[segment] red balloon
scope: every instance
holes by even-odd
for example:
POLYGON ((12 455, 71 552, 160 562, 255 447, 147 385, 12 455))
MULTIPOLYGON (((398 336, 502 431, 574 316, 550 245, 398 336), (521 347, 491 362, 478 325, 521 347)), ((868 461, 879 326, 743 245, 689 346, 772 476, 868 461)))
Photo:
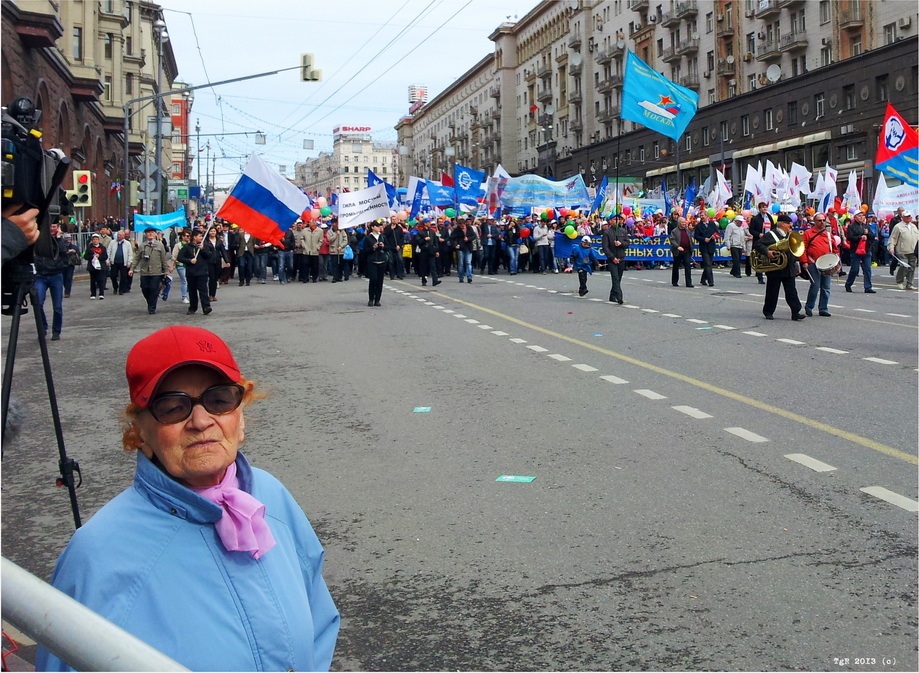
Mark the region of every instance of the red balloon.
POLYGON ((310 210, 305 210, 301 215, 301 219, 305 222, 309 222, 312 218, 312 214, 310 210))
POLYGON ((632 211, 630 206, 623 206, 622 211, 622 213, 626 216, 630 216, 632 211))
POLYGON ((529 236, 531 232, 529 228, 525 227, 523 227, 520 231, 520 236, 521 238, 525 238, 529 236))
POLYGON ((555 218, 555 213, 554 209, 550 208, 549 208, 545 211, 547 215, 547 216, 550 220, 555 218))

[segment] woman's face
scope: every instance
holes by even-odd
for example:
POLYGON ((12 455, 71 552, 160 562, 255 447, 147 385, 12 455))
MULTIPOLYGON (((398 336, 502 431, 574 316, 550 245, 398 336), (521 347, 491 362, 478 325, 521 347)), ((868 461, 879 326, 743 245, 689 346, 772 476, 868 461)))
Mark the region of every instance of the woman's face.
MULTIPOLYGON (((244 420, 241 406, 232 412, 222 415, 212 415, 200 404, 196 404, 188 418, 181 422, 168 425, 158 422, 147 410, 141 411, 134 421, 141 438, 141 449, 148 458, 155 456, 168 473, 192 486, 212 486, 220 482, 227 467, 235 461, 239 445, 244 439, 244 420)), ((168 392, 183 392, 193 397, 199 396, 209 387, 227 382, 225 377, 209 367, 190 365, 178 369, 165 376, 157 388, 157 395, 168 392)))

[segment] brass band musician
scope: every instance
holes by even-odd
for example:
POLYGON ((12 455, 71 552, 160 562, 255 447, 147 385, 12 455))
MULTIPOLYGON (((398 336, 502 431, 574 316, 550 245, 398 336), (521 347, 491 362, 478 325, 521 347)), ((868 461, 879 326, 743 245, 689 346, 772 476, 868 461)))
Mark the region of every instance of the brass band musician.
POLYGON ((766 273, 766 289, 763 310, 764 317, 768 320, 773 320, 773 314, 777 306, 780 285, 784 290, 785 300, 791 310, 792 321, 803 320, 806 316, 801 312, 802 306, 795 287, 795 279, 798 274, 798 258, 804 251, 792 249, 800 246, 800 236, 791 232, 792 222, 788 215, 783 214, 778 216, 776 225, 755 242, 755 250, 766 264, 759 267, 766 273))

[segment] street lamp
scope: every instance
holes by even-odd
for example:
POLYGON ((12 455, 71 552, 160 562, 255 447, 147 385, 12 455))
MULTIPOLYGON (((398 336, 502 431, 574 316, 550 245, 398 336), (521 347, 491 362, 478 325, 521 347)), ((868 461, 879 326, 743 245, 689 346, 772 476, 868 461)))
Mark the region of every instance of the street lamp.
POLYGON ((196 157, 197 173, 198 200, 197 213, 201 212, 201 169, 201 161, 200 154, 201 150, 200 143, 200 119, 197 119, 195 128, 197 140, 196 143, 198 156, 196 157))
MULTIPOLYGON (((157 187, 156 214, 162 214, 162 113, 162 100, 156 100, 156 127, 155 150, 156 174, 157 187)), ((168 34, 166 30, 166 22, 158 18, 153 24, 153 28, 157 41, 157 94, 162 93, 163 55, 163 46, 168 40, 168 34)))

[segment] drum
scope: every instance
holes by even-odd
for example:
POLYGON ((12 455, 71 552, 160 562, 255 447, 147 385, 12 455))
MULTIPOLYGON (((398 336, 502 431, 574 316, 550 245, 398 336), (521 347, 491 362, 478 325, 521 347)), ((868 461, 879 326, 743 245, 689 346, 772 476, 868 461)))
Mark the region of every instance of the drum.
POLYGON ((819 272, 824 275, 836 275, 841 267, 841 260, 839 256, 833 253, 829 253, 821 256, 816 260, 815 264, 819 272))

